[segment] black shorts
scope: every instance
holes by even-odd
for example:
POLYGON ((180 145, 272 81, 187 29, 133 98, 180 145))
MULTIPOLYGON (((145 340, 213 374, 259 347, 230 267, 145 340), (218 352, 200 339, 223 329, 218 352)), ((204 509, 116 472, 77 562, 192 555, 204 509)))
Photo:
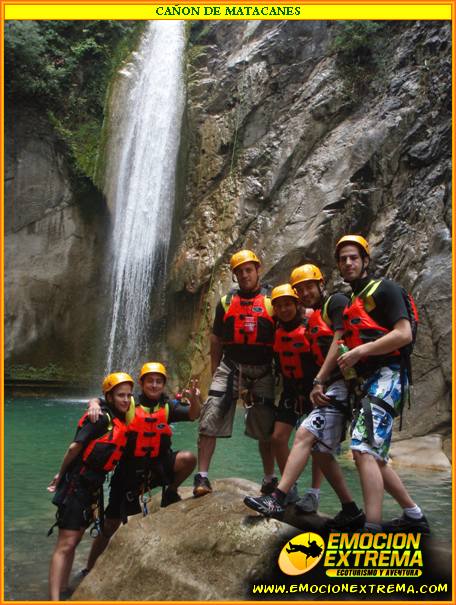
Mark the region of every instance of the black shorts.
POLYGON ((297 423, 299 422, 300 416, 295 410, 295 402, 294 398, 285 398, 284 393, 282 393, 276 410, 276 416, 275 421, 280 422, 291 425, 292 427, 296 427, 297 423))
POLYGON ((94 519, 94 511, 98 499, 100 487, 95 487, 91 485, 84 485, 81 481, 77 481, 75 485, 70 489, 62 504, 58 505, 56 516, 57 526, 61 529, 79 531, 80 529, 89 527, 94 519))
POLYGON ((145 471, 137 467, 133 459, 119 463, 111 479, 108 505, 105 511, 106 518, 125 520, 126 517, 137 514, 141 512, 140 495, 158 486, 169 485, 174 479, 174 469, 177 453, 170 450, 164 457, 160 458, 160 465, 154 464, 147 474, 145 471), (145 478, 147 477, 147 485, 145 485, 145 478))

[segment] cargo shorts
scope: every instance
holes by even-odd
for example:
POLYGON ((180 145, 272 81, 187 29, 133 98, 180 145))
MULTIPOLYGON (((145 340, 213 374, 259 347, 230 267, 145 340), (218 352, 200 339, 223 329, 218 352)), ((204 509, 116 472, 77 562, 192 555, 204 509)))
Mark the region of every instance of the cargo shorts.
POLYGON ((268 441, 272 435, 275 419, 274 394, 274 379, 271 366, 260 366, 235 364, 230 361, 228 366, 226 360, 222 359, 214 374, 207 399, 202 407, 199 424, 199 434, 206 436, 228 438, 232 435, 233 425, 236 408, 236 402, 239 396, 239 376, 241 376, 241 390, 248 387, 252 396, 252 405, 245 410, 245 435, 260 441, 268 441), (231 376, 232 382, 232 401, 227 401, 226 394, 231 376), (236 369, 232 375, 234 365, 236 365, 236 369))

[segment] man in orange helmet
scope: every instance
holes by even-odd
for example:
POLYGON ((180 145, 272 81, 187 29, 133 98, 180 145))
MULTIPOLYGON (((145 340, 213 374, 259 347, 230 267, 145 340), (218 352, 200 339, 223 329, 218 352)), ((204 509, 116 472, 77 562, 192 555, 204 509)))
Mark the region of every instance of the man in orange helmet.
POLYGON ((344 338, 350 350, 338 358, 339 367, 344 371, 355 366, 357 373, 362 379, 362 396, 352 432, 350 446, 360 476, 366 516, 366 528, 371 531, 393 530, 398 531, 418 531, 429 534, 429 524, 420 507, 413 501, 395 470, 388 463, 394 417, 400 414, 404 399, 408 395, 410 345, 413 339, 412 326, 417 320, 416 308, 408 295, 394 281, 385 279, 374 279, 369 275, 370 251, 368 242, 361 235, 345 235, 337 242, 335 254, 340 274, 353 290, 351 300, 344 312, 344 338), (402 516, 382 526, 382 506, 385 489, 403 508, 402 516))
POLYGON ((252 250, 242 250, 231 256, 230 267, 239 286, 219 301, 216 309, 210 343, 211 368, 213 376, 208 397, 202 409, 200 420, 198 447, 198 471, 194 479, 194 496, 199 497, 211 492, 212 488, 208 476, 209 467, 215 448, 217 438, 231 438, 237 399, 241 393, 246 407, 246 435, 258 441, 264 472, 262 493, 270 491, 277 483, 274 473, 274 459, 270 441, 274 423, 274 382, 272 368, 274 333, 274 322, 268 290, 260 285, 260 261, 252 250))

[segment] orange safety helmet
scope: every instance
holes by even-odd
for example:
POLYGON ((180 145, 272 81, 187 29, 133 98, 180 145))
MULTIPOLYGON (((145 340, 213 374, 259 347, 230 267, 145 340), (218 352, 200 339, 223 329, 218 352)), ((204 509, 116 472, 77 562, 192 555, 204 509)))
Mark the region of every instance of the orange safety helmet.
POLYGON ((301 282, 314 280, 319 281, 323 281, 323 276, 320 270, 316 265, 310 264, 305 264, 294 269, 290 276, 290 282, 292 287, 294 287, 301 282))
POLYGON ((230 262, 231 271, 233 272, 236 268, 242 264, 249 262, 254 262, 259 266, 261 265, 260 261, 254 252, 250 250, 242 250, 232 255, 230 262))
POLYGON ((112 373, 106 376, 103 381, 102 386, 102 390, 103 394, 110 392, 114 387, 122 383, 127 382, 134 386, 134 382, 130 375, 126 373, 119 372, 117 373, 112 373))
POLYGON ((140 382, 144 375, 148 373, 157 373, 163 375, 166 382, 167 378, 167 371, 164 365, 159 362, 146 362, 142 367, 140 373, 139 378, 140 382))
POLYGON ((283 297, 291 297, 295 299, 299 300, 299 298, 294 290, 290 284, 286 283, 278 286, 273 289, 271 293, 271 298, 270 298, 272 305, 276 299, 283 297))
POLYGON ((338 261, 339 248, 343 245, 348 244, 353 244, 359 247, 364 251, 364 255, 370 256, 370 252, 369 245, 366 239, 359 235, 346 235, 339 239, 336 245, 335 252, 335 257, 338 261))

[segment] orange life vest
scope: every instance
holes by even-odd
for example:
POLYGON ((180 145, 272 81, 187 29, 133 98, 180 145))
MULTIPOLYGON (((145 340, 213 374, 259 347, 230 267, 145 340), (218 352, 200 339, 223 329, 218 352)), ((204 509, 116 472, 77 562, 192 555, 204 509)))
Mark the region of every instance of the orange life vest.
POLYGON ((229 294, 222 298, 222 304, 225 310, 222 341, 224 345, 240 344, 241 345, 264 345, 272 347, 274 340, 274 321, 270 301, 264 290, 263 290, 253 298, 243 298, 238 291, 229 294))
MULTIPOLYGON (((345 309, 343 314, 344 332, 344 339, 348 347, 352 349, 362 344, 375 341, 391 331, 379 324, 369 315, 369 311, 375 308, 375 303, 372 295, 381 283, 381 280, 372 280, 367 285, 358 295, 352 295, 351 302, 345 309)), ((397 357, 401 354, 399 350, 395 350, 382 357, 397 357)))
POLYGON ((282 375, 288 378, 300 379, 304 377, 306 370, 306 365, 305 354, 310 353, 310 344, 306 334, 306 327, 302 323, 294 329, 288 332, 284 328, 279 326, 276 330, 274 344, 274 352, 278 354, 280 364, 280 368, 282 375))
POLYGON ((318 309, 313 312, 309 319, 307 327, 307 336, 310 343, 310 349, 315 362, 318 366, 322 366, 330 348, 334 336, 334 332, 329 324, 330 320, 326 313, 326 309, 330 299, 328 298, 324 305, 323 309, 318 309))
POLYGON ((172 435, 172 430, 168 423, 169 407, 168 402, 163 406, 159 404, 152 410, 142 405, 138 405, 135 409, 135 416, 128 426, 129 432, 135 436, 135 445, 133 455, 139 458, 155 458, 159 456, 161 445, 166 442, 167 437, 169 446, 169 440, 172 435))
MULTIPOLYGON (((109 420, 108 431, 102 436, 89 442, 82 454, 82 458, 83 466, 95 471, 107 473, 115 468, 121 457, 127 442, 127 434, 128 428, 126 424, 117 418, 106 408, 102 408, 102 411, 108 416, 109 420)), ((78 424, 79 429, 83 426, 88 416, 86 412, 81 418, 78 424)))

